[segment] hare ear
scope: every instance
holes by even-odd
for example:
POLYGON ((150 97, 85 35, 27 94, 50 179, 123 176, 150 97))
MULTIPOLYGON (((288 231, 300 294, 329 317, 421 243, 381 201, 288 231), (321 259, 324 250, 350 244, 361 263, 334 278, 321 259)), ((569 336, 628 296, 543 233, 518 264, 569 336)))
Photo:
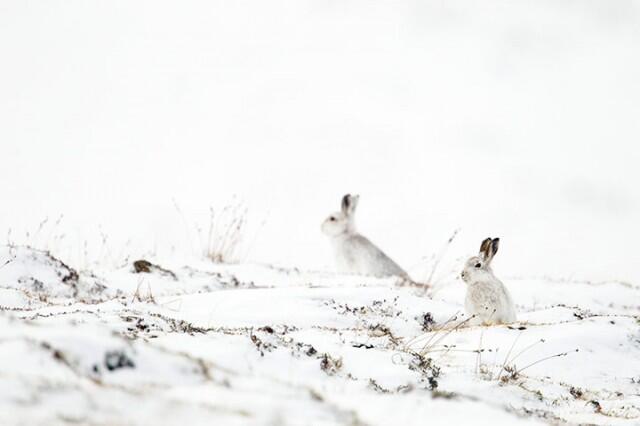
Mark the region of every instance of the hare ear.
POLYGON ((488 238, 489 242, 489 243, 486 248, 484 261, 488 264, 489 264, 498 251, 498 247, 500 246, 500 238, 496 238, 492 239, 488 238))
POLYGON ((354 213, 357 206, 359 200, 359 196, 357 195, 345 194, 342 200, 341 208, 343 213, 348 216, 354 213))
POLYGON ((498 238, 494 238, 491 243, 490 250, 490 258, 493 258, 497 252, 498 251, 500 239, 498 238))
POLYGON ((482 241, 479 252, 479 257, 484 260, 486 261, 489 257, 490 247, 492 242, 492 238, 486 238, 486 239, 482 241))
POLYGON ((347 214, 349 210, 351 194, 345 194, 342 199, 341 205, 341 209, 344 214, 347 214))

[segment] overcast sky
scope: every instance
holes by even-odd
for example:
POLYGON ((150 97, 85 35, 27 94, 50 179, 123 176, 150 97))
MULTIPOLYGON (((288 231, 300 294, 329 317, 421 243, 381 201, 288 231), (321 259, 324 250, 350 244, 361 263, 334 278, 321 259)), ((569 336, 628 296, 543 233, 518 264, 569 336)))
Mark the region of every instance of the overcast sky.
POLYGON ((482 237, 499 236, 504 239, 496 266, 507 276, 548 275, 567 278, 640 280, 640 204, 637 185, 640 180, 640 2, 634 1, 451 1, 235 1, 6 1, 0 5, 0 178, 3 194, 0 215, 0 232, 34 230, 43 218, 65 215, 60 228, 69 236, 62 251, 79 252, 85 240, 95 242, 104 231, 117 251, 129 240, 132 252, 188 244, 184 223, 202 222, 210 206, 221 206, 237 197, 247 202, 255 224, 265 221, 252 247, 250 260, 322 269, 332 266, 327 243, 319 230, 321 220, 338 206, 342 193, 360 192, 359 228, 407 269, 424 257, 438 251, 454 229, 461 228, 460 238, 450 252, 451 263, 476 251, 482 237))

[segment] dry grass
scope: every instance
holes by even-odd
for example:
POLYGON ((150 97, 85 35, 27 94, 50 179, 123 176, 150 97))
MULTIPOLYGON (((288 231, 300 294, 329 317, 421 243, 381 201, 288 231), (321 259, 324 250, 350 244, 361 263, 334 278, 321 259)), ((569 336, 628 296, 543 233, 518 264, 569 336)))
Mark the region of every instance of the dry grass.
POLYGON ((208 259, 216 263, 236 263, 242 261, 246 254, 244 246, 247 224, 247 218, 248 210, 242 203, 238 202, 228 205, 219 210, 217 210, 212 207, 209 208, 209 224, 204 232, 202 228, 198 228, 198 232, 203 250, 203 255, 208 259))
POLYGON ((205 258, 215 263, 238 263, 246 260, 250 246, 248 239, 249 214, 246 205, 241 201, 234 199, 228 204, 221 208, 210 207, 208 216, 203 223, 197 220, 194 227, 193 222, 187 218, 178 204, 173 199, 174 207, 182 219, 190 249, 193 253, 197 252, 205 258), (194 245, 192 234, 194 228, 198 243, 194 245))
POLYGON ((215 263, 235 263, 243 260, 245 253, 243 245, 245 241, 248 211, 247 207, 238 202, 226 206, 219 210, 210 207, 209 223, 204 239, 200 228, 199 231, 200 236, 203 241, 204 252, 204 256, 215 263))
MULTIPOLYGON (((542 339, 537 340, 521 349, 518 353, 513 354, 517 344, 523 334, 521 331, 515 339, 506 354, 502 364, 496 364, 495 361, 492 365, 482 364, 481 355, 486 349, 482 347, 483 330, 480 337, 479 346, 477 350, 476 373, 488 380, 495 380, 502 384, 506 384, 520 378, 523 371, 537 364, 561 357, 567 356, 571 351, 559 353, 543 357, 522 367, 518 368, 516 362, 522 355, 540 344, 544 344, 546 340, 542 339)), ((495 352, 497 358, 499 348, 487 350, 491 352, 495 352)), ((577 348, 574 352, 578 352, 577 348)))
POLYGON ((61 231, 61 226, 64 216, 60 215, 54 221, 47 216, 37 224, 34 231, 26 230, 24 233, 16 232, 11 228, 8 229, 6 237, 6 245, 10 247, 17 246, 29 246, 43 251, 52 252, 57 252, 60 248, 63 242, 66 241, 67 235, 61 231))
POLYGON ((418 269, 417 276, 422 277, 415 283, 418 286, 423 288, 423 292, 431 291, 432 296, 434 294, 434 290, 438 288, 438 284, 444 281, 452 275, 456 275, 457 271, 440 271, 441 267, 440 266, 447 253, 460 231, 460 229, 456 229, 438 251, 438 252, 430 256, 424 257, 416 264, 407 269, 411 270, 418 269))
POLYGON ((64 215, 60 215, 54 218, 46 217, 40 221, 31 229, 21 230, 9 229, 6 236, 6 246, 11 247, 29 247, 49 253, 56 257, 65 259, 72 263, 80 270, 90 270, 99 266, 121 267, 129 262, 129 255, 125 254, 130 248, 131 240, 127 241, 125 246, 121 248, 120 252, 114 252, 110 249, 114 244, 100 225, 97 226, 96 236, 92 236, 90 240, 79 237, 71 224, 66 221, 64 215))
POLYGON ((133 304, 136 300, 140 302, 145 302, 154 304, 157 304, 152 291, 150 283, 146 282, 147 286, 147 291, 145 296, 141 290, 142 286, 146 281, 143 279, 139 279, 138 284, 136 290, 131 299, 130 304, 133 304))

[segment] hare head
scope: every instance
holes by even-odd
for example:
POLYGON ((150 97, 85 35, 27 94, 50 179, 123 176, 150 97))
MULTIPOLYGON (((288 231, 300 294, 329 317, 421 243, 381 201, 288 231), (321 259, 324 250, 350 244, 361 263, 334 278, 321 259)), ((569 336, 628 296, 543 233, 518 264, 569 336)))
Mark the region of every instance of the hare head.
POLYGON ((341 210, 330 215, 322 224, 322 232, 327 235, 333 237, 345 234, 350 234, 355 232, 355 223, 354 216, 360 196, 356 195, 347 194, 343 196, 341 204, 341 210))
POLYGON ((479 254, 468 259, 465 264, 462 272, 461 277, 467 284, 485 280, 489 274, 489 276, 494 276, 490 266, 492 260, 499 248, 499 238, 492 239, 487 237, 481 244, 479 254))

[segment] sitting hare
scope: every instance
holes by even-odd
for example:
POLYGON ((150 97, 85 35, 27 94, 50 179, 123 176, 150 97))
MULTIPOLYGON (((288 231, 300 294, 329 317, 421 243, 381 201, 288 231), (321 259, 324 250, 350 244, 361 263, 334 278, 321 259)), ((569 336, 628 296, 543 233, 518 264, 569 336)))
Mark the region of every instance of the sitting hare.
POLYGON ((348 273, 377 276, 379 277, 398 276, 409 280, 408 274, 382 251, 365 237, 356 232, 354 215, 360 196, 347 194, 342 198, 341 211, 329 216, 322 224, 322 232, 329 237, 334 249, 338 271, 342 273, 348 273))
POLYGON ((475 316, 469 323, 477 325, 503 324, 516 322, 515 306, 508 291, 501 281, 496 278, 490 266, 492 260, 498 250, 499 244, 499 238, 487 238, 482 242, 478 256, 471 257, 466 263, 462 272, 461 277, 467 285, 467 292, 465 302, 466 313, 470 316, 475 316))

